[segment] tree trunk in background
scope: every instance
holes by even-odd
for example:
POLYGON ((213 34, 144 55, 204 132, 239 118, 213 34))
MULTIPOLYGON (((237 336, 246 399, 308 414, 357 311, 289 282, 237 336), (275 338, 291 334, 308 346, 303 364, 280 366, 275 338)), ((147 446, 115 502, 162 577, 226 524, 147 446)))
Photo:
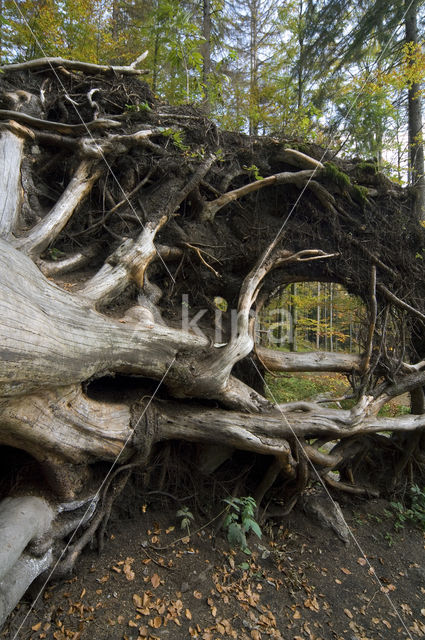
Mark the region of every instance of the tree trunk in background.
POLYGON ((250 135, 258 135, 258 117, 256 113, 259 101, 258 98, 258 9, 259 11, 258 0, 252 0, 251 4, 250 27, 250 84, 249 107, 249 131, 250 135))
MULTIPOLYGON (((415 191, 415 213, 421 221, 425 219, 425 193, 424 160, 422 122, 422 100, 420 94, 420 84, 413 82, 408 91, 408 123, 409 145, 409 157, 410 179, 415 191)), ((405 4, 407 11, 405 21, 406 44, 412 43, 413 46, 418 44, 417 14, 418 0, 406 0, 405 4)))
POLYGON ((329 283, 330 296, 329 297, 329 322, 330 344, 330 350, 332 353, 334 349, 333 332, 333 283, 329 283))
POLYGON ((320 349, 320 330, 321 312, 320 301, 321 289, 321 285, 319 281, 317 284, 317 304, 316 321, 317 319, 316 326, 316 349, 320 349))
POLYGON ((296 335, 297 327, 297 308, 296 303, 294 299, 297 293, 297 288, 296 283, 293 283, 290 288, 291 300, 289 308, 290 316, 290 325, 289 329, 290 333, 290 340, 289 347, 291 352, 297 352, 297 339, 296 335))
POLYGON ((205 40, 202 46, 203 63, 202 72, 202 81, 204 92, 204 104, 209 112, 211 106, 210 99, 210 79, 209 75, 211 72, 211 11, 210 0, 203 0, 203 11, 202 34, 205 40))

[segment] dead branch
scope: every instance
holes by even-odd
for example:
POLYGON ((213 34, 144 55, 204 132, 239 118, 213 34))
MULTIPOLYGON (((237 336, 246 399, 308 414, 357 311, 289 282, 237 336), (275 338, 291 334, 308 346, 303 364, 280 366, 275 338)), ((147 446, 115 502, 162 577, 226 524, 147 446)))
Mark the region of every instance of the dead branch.
POLYGON ((80 136, 92 131, 101 131, 122 126, 121 123, 114 120, 100 119, 81 124, 66 124, 37 118, 21 112, 0 109, 0 120, 13 120, 32 128, 56 132, 60 134, 67 134, 75 136, 80 136))
POLYGON ((215 200, 205 203, 204 208, 200 216, 201 221, 213 221, 216 214, 221 208, 234 201, 248 194, 272 185, 289 184, 293 184, 300 188, 302 188, 308 179, 314 174, 314 170, 305 170, 296 172, 285 172, 277 174, 249 183, 249 184, 224 194, 215 200))
POLYGON ((384 296, 386 298, 396 306, 407 311, 413 315, 418 318, 423 322, 425 322, 425 315, 415 308, 399 298, 393 293, 382 283, 378 283, 377 288, 384 296))
POLYGON ((149 73, 149 71, 136 69, 135 66, 144 60, 148 52, 146 51, 140 56, 130 66, 100 65, 96 64, 64 59, 59 57, 47 57, 26 61, 28 62, 8 64, 0 66, 0 70, 6 73, 11 73, 16 71, 29 70, 34 70, 63 68, 75 71, 80 71, 90 74, 111 74, 134 75, 143 75, 149 73))
POLYGON ((256 346, 256 353, 259 357, 261 361, 267 368, 270 372, 287 371, 311 372, 318 371, 343 372, 360 371, 363 359, 361 355, 344 353, 326 352, 322 351, 301 353, 287 352, 263 348, 265 347, 256 346))
POLYGON ((363 373, 367 373, 370 365, 373 347, 373 341, 376 324, 377 311, 376 288, 376 266, 373 266, 371 272, 370 290, 369 311, 369 323, 366 352, 363 366, 364 368, 363 373))
POLYGON ((67 223, 75 209, 89 192, 91 188, 103 171, 99 166, 95 166, 93 161, 83 160, 80 164, 62 195, 56 204, 46 217, 31 229, 27 236, 14 240, 13 245, 25 253, 34 257, 38 255, 44 251, 53 239, 54 240, 67 223))

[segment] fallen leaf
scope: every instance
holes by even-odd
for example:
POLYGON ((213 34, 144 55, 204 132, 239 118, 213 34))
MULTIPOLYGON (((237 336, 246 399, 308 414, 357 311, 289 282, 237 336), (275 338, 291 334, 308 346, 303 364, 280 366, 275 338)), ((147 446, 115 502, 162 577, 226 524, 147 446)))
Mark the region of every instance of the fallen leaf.
POLYGON ((309 598, 304 601, 304 606, 309 609, 317 612, 320 608, 320 606, 317 600, 316 596, 312 597, 314 598, 309 598))
POLYGON ((149 624, 149 625, 156 629, 160 628, 162 625, 162 618, 161 616, 157 616, 151 621, 150 619, 149 624))
POLYGON ((138 608, 141 608, 143 605, 143 601, 139 594, 133 594, 133 601, 134 605, 138 608))
POLYGON ((151 578, 151 583, 152 585, 155 589, 160 585, 161 581, 159 576, 155 572, 151 578))
POLYGON ((347 575, 351 575, 351 571, 348 569, 344 567, 341 567, 341 571, 345 574, 347 575))
POLYGON ((360 557, 357 559, 357 563, 362 566, 365 566, 367 564, 367 560, 363 557, 360 557))
POLYGON ((188 609, 185 610, 185 615, 187 619, 191 620, 192 619, 192 615, 190 610, 188 609))
POLYGON ((31 628, 33 631, 37 631, 41 628, 41 624, 43 623, 39 622, 38 623, 31 627, 31 628))
POLYGON ((349 609, 344 609, 344 612, 347 617, 351 619, 353 618, 353 615, 349 609))
POLYGON ((193 592, 193 596, 197 599, 202 599, 203 596, 202 593, 196 590, 193 592))
POLYGON ((109 574, 106 575, 101 578, 95 580, 100 583, 104 583, 108 581, 110 576, 109 575, 109 574))

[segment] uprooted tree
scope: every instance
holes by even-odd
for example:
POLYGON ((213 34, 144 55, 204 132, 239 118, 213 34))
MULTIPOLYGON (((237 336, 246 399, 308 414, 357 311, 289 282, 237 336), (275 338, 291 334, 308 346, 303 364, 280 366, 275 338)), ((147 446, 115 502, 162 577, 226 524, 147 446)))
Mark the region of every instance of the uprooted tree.
POLYGON ((4 618, 35 577, 57 563, 57 572, 70 571, 86 542, 104 528, 115 498, 122 492, 133 470, 148 468, 152 453, 169 441, 196 443, 199 470, 211 474, 238 449, 261 457, 263 473, 248 479, 258 505, 278 495, 282 512, 288 512, 317 472, 330 489, 370 495, 409 476, 419 478, 424 465, 425 303, 422 254, 425 233, 412 213, 411 194, 378 172, 372 162, 340 161, 315 146, 279 138, 260 138, 219 131, 204 114, 189 106, 174 108, 156 101, 135 67, 112 68, 54 59, 2 66, 0 124, 0 259, 1 271, 0 292, 0 452, 5 468, 14 468, 13 483, 3 477, 0 511, 0 620, 4 618), (334 281, 363 299, 369 319, 363 355, 272 351, 255 344, 254 317, 274 292, 293 282, 334 281), (265 396, 264 371, 343 371, 352 385, 352 408, 343 410, 308 401, 277 405, 265 396), (391 398, 410 392, 412 413, 397 418, 379 417, 378 412, 391 398), (236 327, 226 320, 231 311, 224 313, 218 338, 214 298, 218 296, 238 311, 236 327), (63 544, 72 537, 64 555, 63 544))

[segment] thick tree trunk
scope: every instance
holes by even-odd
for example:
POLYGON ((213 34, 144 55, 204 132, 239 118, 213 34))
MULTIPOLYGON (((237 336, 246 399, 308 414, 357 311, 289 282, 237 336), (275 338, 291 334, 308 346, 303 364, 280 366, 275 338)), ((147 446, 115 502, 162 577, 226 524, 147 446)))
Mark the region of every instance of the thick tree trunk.
MULTIPOLYGON (((415 212, 419 220, 425 220, 425 178, 424 161, 422 109, 421 86, 416 82, 412 82, 408 90, 408 122, 409 144, 409 161, 411 184, 413 185, 415 194, 415 212)), ((406 0, 406 11, 405 22, 406 42, 411 48, 413 55, 418 43, 418 33, 417 22, 418 0, 406 0)))

